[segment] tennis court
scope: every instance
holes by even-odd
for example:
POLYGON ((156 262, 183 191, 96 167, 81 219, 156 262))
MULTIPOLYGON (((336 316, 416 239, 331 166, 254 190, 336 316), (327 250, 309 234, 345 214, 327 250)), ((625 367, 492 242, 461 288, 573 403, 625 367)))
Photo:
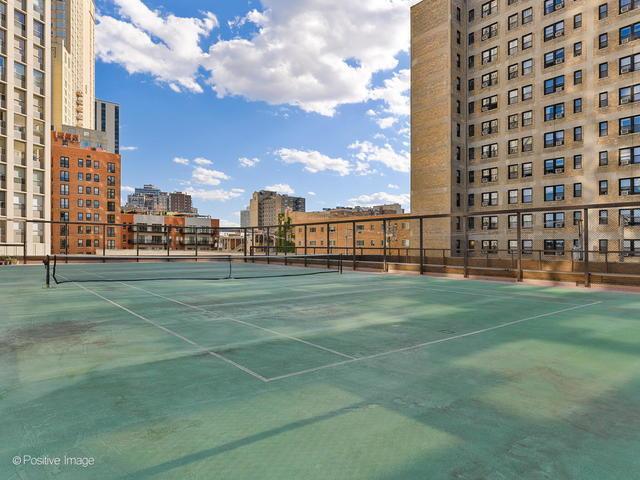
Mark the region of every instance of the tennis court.
POLYGON ((640 294, 470 280, 352 272, 337 266, 238 263, 229 274, 223 261, 214 275, 211 263, 177 262, 58 264, 55 288, 45 289, 42 266, 0 268, 0 479, 63 479, 513 479, 630 479, 640 466, 640 294), (96 463, 89 467, 12 465, 13 456, 92 457, 96 463))

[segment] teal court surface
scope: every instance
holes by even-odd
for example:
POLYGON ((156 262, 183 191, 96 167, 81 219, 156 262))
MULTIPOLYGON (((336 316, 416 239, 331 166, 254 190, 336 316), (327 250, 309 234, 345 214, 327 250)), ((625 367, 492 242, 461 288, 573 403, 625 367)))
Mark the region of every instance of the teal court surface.
POLYGON ((221 280, 207 279, 206 266, 182 264, 69 265, 57 272, 63 282, 46 290, 42 266, 0 267, 0 479, 9 479, 430 479, 631 479, 640 477, 640 294, 452 279, 345 272, 302 276, 245 277, 221 280), (91 465, 35 465, 26 458, 91 458, 91 465))

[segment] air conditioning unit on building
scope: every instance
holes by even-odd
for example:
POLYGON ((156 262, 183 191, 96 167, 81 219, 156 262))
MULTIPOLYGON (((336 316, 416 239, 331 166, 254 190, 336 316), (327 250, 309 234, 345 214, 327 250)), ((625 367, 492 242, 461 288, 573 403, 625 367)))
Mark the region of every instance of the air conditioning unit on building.
POLYGON ((628 159, 621 159, 620 161, 620 165, 624 165, 622 166, 628 165, 630 164, 630 160, 628 159))
POLYGON ((620 104, 626 104, 630 103, 631 99, 631 97, 621 97, 620 100, 620 104))
POLYGON ((620 7, 620 12, 621 14, 630 11, 631 5, 632 4, 628 4, 620 7))
POLYGON ((624 190, 620 192, 621 196, 628 196, 630 192, 628 190, 624 190))
POLYGON ((625 73, 629 73, 631 70, 631 66, 629 65, 625 65, 620 67, 620 72, 624 74, 625 73))

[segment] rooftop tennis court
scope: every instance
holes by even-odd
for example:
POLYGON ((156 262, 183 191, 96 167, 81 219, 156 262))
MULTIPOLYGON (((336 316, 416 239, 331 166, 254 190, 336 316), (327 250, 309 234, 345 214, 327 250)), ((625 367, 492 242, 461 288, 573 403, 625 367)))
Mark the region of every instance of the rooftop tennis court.
POLYGON ((207 263, 165 263, 65 265, 56 274, 69 280, 45 290, 43 267, 1 267, 0 276, 0 477, 11 479, 39 478, 90 479, 488 479, 630 479, 640 467, 640 294, 451 279, 348 272, 299 276, 274 275, 302 267, 252 264, 238 267, 242 278, 206 279, 207 263), (26 455, 94 457, 94 467, 12 466, 12 457, 26 455))

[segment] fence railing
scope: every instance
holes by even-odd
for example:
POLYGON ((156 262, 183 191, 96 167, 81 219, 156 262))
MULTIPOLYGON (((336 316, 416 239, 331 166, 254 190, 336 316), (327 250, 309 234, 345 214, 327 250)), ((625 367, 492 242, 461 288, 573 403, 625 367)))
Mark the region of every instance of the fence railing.
MULTIPOLYGON (((592 282, 640 284, 640 201, 579 206, 556 206, 502 210, 496 208, 456 215, 400 215, 360 218, 332 218, 306 223, 256 227, 209 227, 143 224, 138 225, 32 220, 15 220, 23 223, 22 231, 29 232, 29 225, 47 224, 51 233, 51 254, 106 256, 158 254, 175 255, 193 255, 217 253, 259 256, 315 254, 344 254, 346 268, 414 271, 421 274, 432 273, 510 277, 519 281, 531 278, 576 282, 589 286, 592 282)), ((29 235, 24 235, 22 244, 23 262, 39 258, 30 255, 29 235)))

